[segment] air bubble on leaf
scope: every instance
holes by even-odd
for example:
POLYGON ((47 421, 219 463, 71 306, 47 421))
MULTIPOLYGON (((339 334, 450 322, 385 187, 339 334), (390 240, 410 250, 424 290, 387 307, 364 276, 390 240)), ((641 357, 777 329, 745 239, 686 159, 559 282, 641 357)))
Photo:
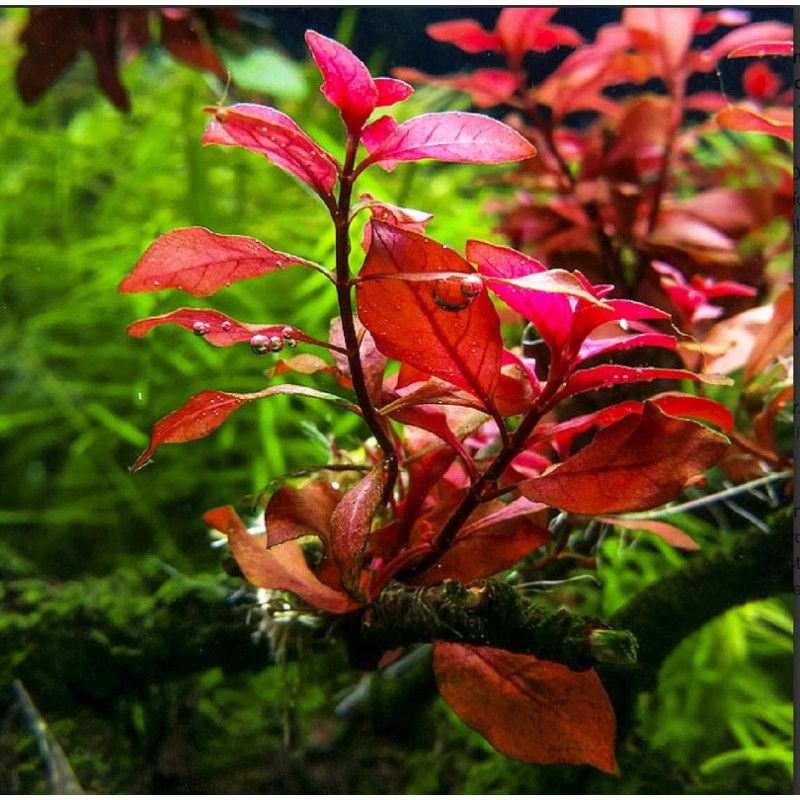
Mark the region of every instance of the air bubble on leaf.
POLYGON ((152 282, 154 287, 159 287, 160 285, 160 281, 154 279, 152 282))
POLYGON ((473 297, 466 296, 461 292, 462 281, 456 278, 454 281, 446 280, 442 280, 437 282, 433 289, 433 299, 438 306, 446 311, 457 312, 466 308, 471 304, 473 297))
POLYGON ((250 340, 250 347, 253 353, 257 355, 263 355, 272 351, 272 347, 270 337, 260 334, 255 334, 250 340))
POLYGON ((211 326, 209 323, 201 321, 197 321, 193 324, 192 328, 195 335, 202 337, 206 336, 211 330, 211 326))
POLYGON ((288 326, 283 328, 282 335, 285 340, 294 339, 294 329, 288 326))
POLYGON ((222 331, 227 333, 231 331, 233 326, 231 321, 227 320, 226 320, 221 323, 221 327, 222 331))
POLYGON ((618 322, 619 326, 623 331, 627 332, 631 330, 631 327, 629 322, 625 319, 620 319, 618 322))
POLYGON ((479 295, 483 291, 484 285, 482 279, 477 274, 473 274, 462 279, 460 289, 462 294, 466 297, 471 299, 479 295))
POLYGON ((284 338, 276 336, 271 336, 269 340, 270 349, 274 352, 278 352, 282 350, 284 346, 284 338))
POLYGON ((643 373, 642 369, 638 368, 635 371, 635 376, 638 380, 642 377, 643 373))

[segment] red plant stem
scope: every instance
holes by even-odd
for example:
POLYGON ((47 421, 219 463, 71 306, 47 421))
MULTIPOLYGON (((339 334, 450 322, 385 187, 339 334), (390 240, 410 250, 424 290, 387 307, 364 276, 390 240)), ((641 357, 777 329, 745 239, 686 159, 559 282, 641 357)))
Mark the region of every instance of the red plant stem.
POLYGON ((348 134, 345 160, 340 177, 340 189, 338 203, 332 215, 335 226, 336 279, 337 295, 343 334, 353 388, 364 419, 383 453, 387 473, 383 496, 384 503, 391 496, 398 474, 398 456, 392 440, 372 402, 367 388, 359 351, 359 340, 354 323, 351 278, 349 262, 350 248, 350 207, 353 184, 355 180, 354 166, 358 145, 358 138, 348 134))
POLYGON ((487 469, 470 488, 468 492, 430 545, 430 549, 417 561, 404 570, 400 577, 405 578, 423 571, 434 564, 451 546, 455 538, 470 515, 484 499, 484 490, 498 480, 504 471, 524 447, 528 437, 541 419, 551 408, 553 399, 561 383, 562 375, 558 373, 549 379, 537 401, 523 418, 518 427, 487 469))

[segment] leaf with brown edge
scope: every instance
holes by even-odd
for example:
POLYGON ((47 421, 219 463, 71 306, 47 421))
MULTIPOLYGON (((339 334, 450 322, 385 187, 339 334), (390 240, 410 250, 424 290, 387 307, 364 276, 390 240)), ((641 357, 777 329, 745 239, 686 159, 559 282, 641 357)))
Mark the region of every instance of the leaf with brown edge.
POLYGON ((674 499, 691 479, 712 466, 721 458, 728 446, 728 440, 723 436, 693 421, 666 416, 654 403, 646 402, 642 414, 631 414, 600 430, 588 445, 541 476, 522 482, 518 488, 529 499, 580 514, 603 514, 645 510, 664 504, 674 499))
POLYGON ((609 773, 618 772, 614 754, 615 716, 609 699, 595 671, 573 672, 563 665, 494 648, 438 642, 434 642, 434 670, 439 689, 446 702, 463 721, 482 735, 502 754, 527 763, 550 764, 588 764, 609 773))
POLYGON ((131 468, 132 473, 138 471, 150 458, 160 445, 168 443, 181 443, 204 438, 214 432, 234 411, 247 402, 273 395, 284 394, 291 394, 327 400, 336 403, 349 410, 360 413, 358 408, 339 397, 308 387, 282 384, 266 388, 258 392, 241 394, 210 390, 203 391, 194 396, 182 406, 157 422, 152 429, 149 445, 131 468))
POLYGON ((202 227, 192 227, 175 230, 163 235, 151 244, 134 269, 120 284, 119 291, 123 293, 150 292, 176 288, 198 297, 205 297, 239 280, 256 277, 275 270, 297 265, 309 266, 315 269, 323 269, 317 265, 296 256, 273 250, 254 238, 216 234, 202 227))
POLYGON ((355 486, 349 490, 339 502, 331 515, 331 554, 341 573, 343 584, 352 596, 357 590, 361 571, 363 556, 371 530, 373 517, 380 504, 384 485, 382 467, 378 465, 355 486))
POLYGON ((291 592, 316 608, 333 613, 347 613, 359 605, 346 595, 323 584, 313 573, 309 567, 302 549, 298 543, 290 541, 265 550, 248 532, 246 527, 233 508, 228 506, 211 510, 204 515, 205 523, 226 534, 233 554, 246 579, 255 586, 268 589, 291 592))
POLYGON ((327 344, 305 334, 297 328, 287 325, 263 325, 239 322, 221 312, 211 309, 180 308, 163 315, 146 318, 133 323, 126 329, 129 335, 140 338, 156 327, 166 324, 175 324, 194 333, 214 346, 231 346, 243 342, 251 343, 254 336, 265 337, 266 341, 276 340, 272 349, 277 352, 285 345, 292 349, 299 341, 328 348, 327 344))
POLYGON ((357 291, 359 319, 372 334, 379 349, 384 354, 472 392, 485 401, 491 397, 499 377, 503 349, 497 313, 486 291, 464 293, 462 280, 480 280, 471 267, 452 250, 422 235, 373 220, 373 233, 369 251, 360 275, 357 291), (404 281, 391 278, 416 273, 457 273, 465 276, 431 281, 404 281), (368 278, 386 275, 387 279, 373 280, 368 278))

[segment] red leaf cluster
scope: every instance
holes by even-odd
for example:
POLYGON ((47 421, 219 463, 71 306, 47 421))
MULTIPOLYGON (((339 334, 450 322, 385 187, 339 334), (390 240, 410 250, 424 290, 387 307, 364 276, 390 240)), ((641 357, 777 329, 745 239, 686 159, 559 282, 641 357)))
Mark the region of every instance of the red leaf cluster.
MULTIPOLYGON (((359 415, 368 434, 358 462, 332 445, 331 463, 303 481, 290 480, 263 500, 264 536, 254 537, 232 508, 210 510, 205 521, 224 534, 245 577, 257 586, 290 594, 297 608, 343 615, 364 608, 393 580, 425 587, 449 580, 472 583, 509 570, 546 547, 546 559, 559 558, 567 539, 552 540, 553 513, 609 516, 666 504, 722 457, 729 443, 708 424, 730 432, 733 418, 725 408, 703 397, 666 392, 641 402, 624 394, 600 409, 578 414, 571 398, 590 391, 661 379, 719 382, 716 376, 679 368, 668 314, 647 303, 612 296, 614 285, 594 282, 565 259, 555 267, 510 247, 470 239, 462 256, 426 235, 430 215, 363 195, 353 204, 353 185, 364 170, 424 159, 478 163, 524 162, 537 152, 531 141, 509 125, 479 114, 444 112, 414 116, 401 123, 373 112, 406 100, 412 89, 399 79, 372 77, 360 58, 339 43, 310 30, 305 37, 323 80, 321 92, 338 110, 346 131, 342 154, 331 154, 279 110, 247 103, 214 110, 202 142, 248 149, 307 184, 323 201, 336 232, 336 262, 330 269, 247 237, 218 235, 200 227, 174 231, 158 238, 119 287, 123 293, 179 289, 199 297, 294 264, 315 269, 329 278, 341 312, 324 334, 283 323, 242 323, 215 309, 183 308, 133 323, 127 331, 137 338, 164 324, 176 324, 218 347, 248 342, 256 356, 312 344, 330 353, 326 358, 304 352, 278 362, 267 375, 331 373, 353 399, 291 384, 272 385, 252 394, 204 390, 154 425, 149 446, 133 467, 139 469, 161 444, 194 440, 210 435, 241 405, 279 393, 326 400, 359 415), (538 338, 533 352, 503 337, 498 306, 520 317, 538 338), (362 241, 366 254, 359 270, 350 264, 351 225, 360 211, 368 211, 362 241), (636 366, 642 348, 673 360, 636 366), (631 364, 613 363, 621 352, 631 364)), ((543 763, 587 763, 614 772, 614 713, 596 674, 494 649, 437 642, 434 664, 442 693, 458 715, 511 757, 543 763)), ((715 213, 702 202, 657 210, 649 231, 634 219, 649 202, 613 192, 660 167, 658 144, 675 121, 667 105, 653 100, 619 109, 619 136, 597 151, 591 136, 573 138, 574 154, 586 158, 580 177, 561 175, 572 191, 531 210, 554 254, 579 247, 570 227, 589 240, 603 225, 600 197, 620 227, 654 246, 672 214, 695 215, 706 226, 695 246, 708 245, 715 213)), ((660 77, 673 87, 697 67, 690 45, 699 27, 738 23, 732 15, 679 11, 673 35, 666 35, 659 9, 633 9, 612 29, 565 61, 557 73, 560 87, 586 87, 596 101, 607 84, 598 77, 608 64, 615 79, 660 77)), ((470 51, 489 49, 505 54, 513 77, 527 54, 582 42, 575 32, 551 21, 557 9, 504 9, 493 32, 468 21, 434 27, 434 36, 470 51)), ((656 266, 687 322, 710 316, 708 299, 750 291, 731 281, 685 277, 672 262, 656 266)), ((635 523, 680 548, 696 545, 672 525, 635 523)), ((555 136, 537 138, 546 163, 540 175, 561 158, 555 136)), ((508 77, 482 72, 470 90, 498 80, 497 98, 508 94, 508 77)), ((751 38, 739 37, 711 52, 710 61, 751 38)), ((553 117, 579 106, 567 98, 553 117)))

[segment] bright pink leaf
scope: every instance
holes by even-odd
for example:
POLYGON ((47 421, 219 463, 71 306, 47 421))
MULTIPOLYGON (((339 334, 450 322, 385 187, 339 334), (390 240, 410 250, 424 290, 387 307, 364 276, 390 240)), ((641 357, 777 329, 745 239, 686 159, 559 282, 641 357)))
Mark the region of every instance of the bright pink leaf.
POLYGON ((296 265, 319 267, 313 263, 292 255, 273 250, 257 240, 249 237, 219 235, 201 227, 192 227, 172 231, 158 238, 147 250, 134 269, 120 284, 119 291, 124 293, 153 292, 174 287, 198 297, 205 297, 239 280, 256 277, 275 270, 296 265))
POLYGON ((320 147, 286 114, 269 107, 252 104, 238 104, 228 108, 210 108, 205 110, 214 115, 203 136, 203 143, 242 147, 253 152, 262 154, 272 163, 299 178, 313 188, 323 199, 330 200, 331 193, 338 176, 336 159, 320 147))
POLYGON ((761 46, 770 41, 784 42, 793 40, 793 26, 784 23, 768 21, 751 24, 738 28, 723 36, 705 51, 698 54, 695 65, 697 69, 708 71, 716 67, 720 59, 747 46, 761 46))
POLYGON ((379 77, 374 79, 374 83, 378 94, 376 107, 386 107, 394 105, 405 100, 413 94, 413 88, 406 81, 385 77, 379 77))
POLYGON ((614 711, 595 671, 573 672, 563 665, 494 648, 438 642, 434 644, 434 672, 442 696, 459 717, 482 735, 500 752, 514 759, 530 763, 555 764, 589 764, 610 773, 617 771, 614 753, 615 724, 614 711))
MULTIPOLYGON (((367 67, 345 46, 310 29, 305 35, 305 39, 319 68, 324 80, 321 90, 328 101, 339 109, 344 123, 349 132, 354 135, 358 134, 366 120, 378 104, 379 95, 378 90, 367 67)), ((387 96, 397 95, 398 89, 385 87, 387 96)))
POLYGON ((551 7, 507 7, 501 11, 496 24, 496 32, 500 39, 510 64, 514 68, 519 68, 527 51, 531 50, 544 52, 561 45, 575 46, 581 44, 582 39, 578 33, 570 27, 550 24, 549 21, 558 9, 551 7))
POLYGON ((716 463, 727 448, 728 442, 725 437, 697 423, 664 415, 653 403, 646 403, 641 415, 633 414, 599 431, 588 445, 544 475, 523 482, 518 488, 529 499, 579 514, 605 514, 649 509, 673 500, 690 480, 716 463))
POLYGON ((295 327, 286 325, 264 325, 241 323, 218 311, 210 309, 181 308, 169 313, 140 320, 130 325, 127 330, 128 334, 138 338, 142 337, 155 327, 166 324, 175 324, 194 333, 214 346, 229 346, 239 343, 247 342, 256 347, 252 337, 258 337, 258 342, 262 342, 267 350, 275 352, 282 350, 284 346, 292 348, 300 341, 325 347, 327 344, 308 336, 295 327))
POLYGON ((607 523, 633 531, 644 530, 654 534, 673 547, 689 551, 696 551, 700 549, 699 545, 688 535, 672 524, 657 520, 639 520, 620 517, 598 517, 598 521, 607 523))
POLYGON ((241 570, 249 582, 258 587, 280 591, 289 591, 316 608, 333 613, 345 613, 353 610, 359 605, 346 595, 323 584, 311 571, 301 546, 295 542, 288 542, 266 550, 248 533, 247 529, 232 507, 212 509, 203 516, 206 523, 227 535, 232 552, 241 570))
POLYGON ((464 112, 435 112, 416 116, 400 124, 367 159, 359 165, 359 171, 370 164, 377 163, 385 168, 391 168, 391 162, 430 159, 446 162, 493 164, 524 160, 536 155, 536 148, 525 138, 507 125, 484 115, 464 112))
POLYGON ((424 236, 374 220, 372 242, 357 285, 358 310, 361 321, 372 334, 378 347, 384 354, 473 392, 483 400, 490 398, 499 377, 502 352, 499 319, 487 292, 474 293, 472 281, 476 276, 471 267, 453 251, 424 236), (407 282, 389 278, 407 273, 441 273, 462 273, 466 278, 423 282, 407 282), (377 275, 387 275, 387 280, 362 280, 377 275), (464 292, 464 280, 469 281, 468 292, 464 292))
POLYGON ((671 83, 673 73, 682 66, 690 47, 701 12, 700 8, 662 8, 626 7, 623 12, 622 22, 625 27, 640 37, 638 43, 641 49, 652 52, 659 62, 659 75, 671 83))
POLYGON ((361 572, 363 556, 371 530, 373 517, 380 504, 384 485, 383 470, 380 466, 374 469, 355 486, 347 492, 334 509, 331 518, 331 555, 339 568, 345 588, 352 594, 357 593, 359 579, 361 572))

